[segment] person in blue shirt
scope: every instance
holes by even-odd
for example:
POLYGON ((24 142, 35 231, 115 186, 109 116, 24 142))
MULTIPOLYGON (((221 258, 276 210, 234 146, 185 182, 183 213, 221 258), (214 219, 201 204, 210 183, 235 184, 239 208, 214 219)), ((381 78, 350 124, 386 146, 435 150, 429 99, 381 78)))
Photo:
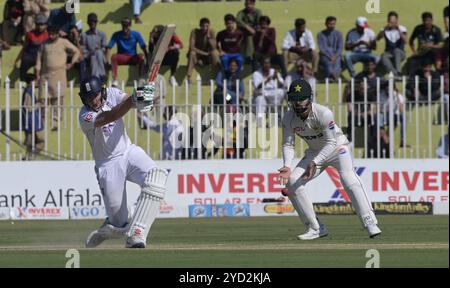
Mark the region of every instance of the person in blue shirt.
POLYGON ((145 72, 145 59, 147 59, 148 54, 146 45, 140 33, 136 31, 131 30, 131 18, 124 18, 122 21, 122 30, 114 33, 107 47, 107 60, 109 65, 112 65, 113 81, 113 86, 117 86, 118 68, 119 65, 138 65, 140 77, 144 76, 145 72), (110 51, 117 43, 117 53, 110 57, 110 51), (144 53, 145 54, 137 54, 137 47, 138 43, 144 53))
POLYGON ((228 69, 224 71, 219 71, 216 77, 216 82, 217 88, 215 92, 213 101, 215 105, 223 105, 226 101, 226 104, 237 104, 237 97, 243 98, 245 91, 244 82, 239 76, 239 64, 237 60, 231 59, 229 63, 228 69), (224 90, 224 80, 228 81, 227 82, 227 93, 224 103, 224 98, 223 94, 224 90), (237 80, 239 80, 239 95, 236 95, 237 89, 237 80))

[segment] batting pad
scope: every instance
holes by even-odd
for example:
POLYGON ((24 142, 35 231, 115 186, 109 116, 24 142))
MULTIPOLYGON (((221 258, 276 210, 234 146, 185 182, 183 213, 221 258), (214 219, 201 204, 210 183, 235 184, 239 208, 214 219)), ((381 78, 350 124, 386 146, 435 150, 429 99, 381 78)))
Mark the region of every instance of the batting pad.
POLYGON ((155 219, 159 210, 161 200, 164 199, 166 191, 166 185, 168 176, 168 172, 166 170, 159 168, 154 168, 148 172, 138 200, 137 206, 130 225, 130 229, 128 233, 128 237, 140 237, 144 242, 155 219))

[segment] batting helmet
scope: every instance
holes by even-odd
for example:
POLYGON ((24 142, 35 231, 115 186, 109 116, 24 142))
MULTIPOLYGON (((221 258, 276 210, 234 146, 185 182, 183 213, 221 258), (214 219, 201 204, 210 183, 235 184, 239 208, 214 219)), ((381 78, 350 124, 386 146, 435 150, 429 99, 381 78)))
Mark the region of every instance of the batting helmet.
POLYGON ((87 104, 89 100, 97 96, 99 94, 98 93, 102 92, 102 96, 106 101, 106 92, 102 82, 98 77, 94 76, 85 79, 81 81, 80 86, 80 93, 79 93, 81 100, 84 105, 89 107, 89 105, 87 104))
POLYGON ((303 79, 299 79, 294 81, 293 81, 289 88, 288 93, 288 101, 291 102, 301 102, 305 100, 312 100, 312 90, 311 86, 307 80, 303 79))

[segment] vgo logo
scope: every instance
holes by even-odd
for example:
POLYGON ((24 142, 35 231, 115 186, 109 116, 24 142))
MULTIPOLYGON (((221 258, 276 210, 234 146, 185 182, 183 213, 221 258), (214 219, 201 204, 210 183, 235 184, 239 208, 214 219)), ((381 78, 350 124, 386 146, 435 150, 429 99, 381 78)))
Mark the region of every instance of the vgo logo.
POLYGON ((102 218, 105 216, 104 209, 103 207, 73 207, 71 210, 71 218, 76 218, 74 219, 81 218, 102 218))
POLYGON ((80 0, 67 0, 65 7, 67 13, 71 14, 76 13, 74 14, 79 14, 80 12, 80 0))

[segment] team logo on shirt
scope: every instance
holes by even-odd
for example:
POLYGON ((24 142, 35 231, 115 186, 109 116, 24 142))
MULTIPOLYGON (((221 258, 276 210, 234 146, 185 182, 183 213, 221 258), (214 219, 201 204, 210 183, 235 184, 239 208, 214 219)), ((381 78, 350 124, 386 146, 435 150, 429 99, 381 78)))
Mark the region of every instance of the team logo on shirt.
POLYGON ((84 121, 88 122, 92 122, 93 118, 93 114, 91 113, 87 113, 84 117, 84 121))
POLYGON ((304 127, 296 127, 295 129, 294 127, 294 132, 298 134, 298 133, 306 131, 306 128, 304 127))
POLYGON ((334 130, 335 128, 335 122, 333 121, 332 120, 329 124, 329 128, 330 130, 334 130))

